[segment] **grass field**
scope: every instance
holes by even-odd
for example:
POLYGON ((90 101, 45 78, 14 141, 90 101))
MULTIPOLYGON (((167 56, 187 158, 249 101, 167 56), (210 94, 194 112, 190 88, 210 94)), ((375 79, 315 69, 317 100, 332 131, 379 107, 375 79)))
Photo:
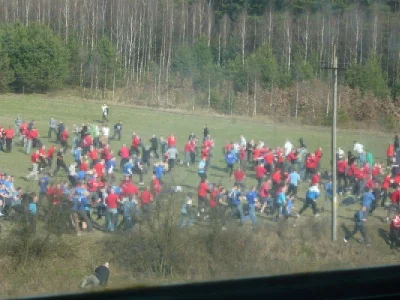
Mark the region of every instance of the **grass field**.
MULTIPOLYGON (((123 123, 122 142, 111 141, 111 146, 116 153, 123 143, 130 144, 132 131, 136 132, 146 141, 153 134, 166 137, 172 132, 178 139, 178 150, 182 151, 189 134, 193 132, 198 136, 202 136, 203 125, 207 124, 216 145, 209 173, 210 181, 223 184, 228 189, 232 183, 227 177, 221 148, 229 141, 237 141, 241 133, 248 139, 262 140, 269 146, 283 145, 287 138, 297 146, 299 137, 303 138, 309 150, 314 151, 320 145, 323 149, 322 169, 328 168, 330 159, 330 132, 328 128, 294 126, 221 116, 194 114, 179 112, 169 112, 109 104, 110 110, 110 128, 120 119, 123 123)), ((13 125, 17 115, 28 121, 33 118, 46 146, 53 143, 47 139, 48 121, 51 116, 63 121, 71 130, 73 124, 80 124, 84 122, 100 122, 102 102, 90 102, 75 98, 40 95, 1 95, 0 100, 1 107, 0 126, 13 125)), ((381 132, 370 132, 338 130, 338 145, 346 151, 353 148, 353 141, 357 140, 373 153, 376 160, 385 161, 385 150, 392 136, 381 132)), ((16 177, 16 185, 32 191, 38 191, 37 182, 26 182, 23 178, 28 172, 31 158, 20 150, 20 146, 14 146, 12 153, 0 153, 0 170, 12 174, 16 177)), ((378 233, 387 230, 388 225, 381 222, 386 213, 380 207, 368 221, 370 232, 373 237, 373 252, 388 257, 387 262, 397 261, 397 254, 392 252, 378 233)), ((177 166, 173 173, 165 178, 168 183, 184 186, 184 192, 196 189, 198 184, 197 166, 189 167, 177 166)), ((359 204, 347 206, 339 206, 338 217, 338 243, 342 243, 344 233, 341 225, 353 228, 352 217, 359 204)), ((67 282, 77 282, 87 271, 87 267, 79 270, 66 268, 68 271, 59 274, 60 270, 50 270, 46 278, 54 272, 61 281, 68 277, 67 282)), ((111 286, 121 286, 121 281, 117 283, 117 278, 124 278, 122 284, 129 284, 131 278, 121 270, 113 270, 117 274, 111 282, 111 286)), ((85 239, 94 245, 103 238, 103 233, 97 232, 85 239)), ((307 211, 299 222, 305 224, 315 219, 311 217, 311 211, 307 211)), ((247 178, 247 185, 257 184, 252 171, 247 178)), ((330 268, 340 265, 340 258, 334 258, 329 263, 330 268)), ((324 213, 320 222, 330 223, 329 213, 324 213)), ((26 289, 21 291, 10 286, 8 293, 25 293, 26 289)), ((299 196, 304 197, 306 184, 301 184, 299 196)), ((65 240, 72 244, 76 243, 75 237, 67 236, 65 240)), ((365 264, 375 264, 374 255, 370 255, 371 262, 366 260, 365 264)), ((274 224, 268 219, 262 218, 262 224, 274 224)), ((352 240, 349 244, 355 247, 364 247, 352 240)), ((66 162, 72 162, 72 155, 67 155, 66 162)), ((145 182, 149 182, 150 174, 145 177, 145 182)), ((261 236, 268 230, 262 227, 261 236)), ((60 172, 57 179, 61 179, 64 174, 60 172)), ((381 256, 375 263, 382 263, 381 256)), ((358 252, 354 247, 354 256, 358 252)), ((311 265, 309 270, 316 270, 311 265)), ((303 271, 308 268, 303 266, 303 271)), ((91 265, 98 263, 93 261, 91 265)), ((36 290, 42 292, 42 288, 36 290)), ((300 206, 298 202, 296 209, 300 206)), ((290 230, 295 230, 292 226, 290 230)))

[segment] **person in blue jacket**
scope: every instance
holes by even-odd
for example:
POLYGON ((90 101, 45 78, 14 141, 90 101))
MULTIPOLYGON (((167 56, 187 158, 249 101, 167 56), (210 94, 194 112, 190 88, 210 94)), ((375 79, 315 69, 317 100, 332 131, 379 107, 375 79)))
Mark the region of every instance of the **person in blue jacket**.
POLYGON ((225 160, 227 164, 227 171, 229 175, 229 177, 231 177, 233 173, 233 169, 234 165, 237 161, 238 160, 236 155, 234 151, 232 150, 225 155, 225 160))
POLYGON ((320 194, 320 192, 316 183, 315 185, 311 185, 308 190, 306 194, 306 199, 303 206, 299 212, 297 216, 298 217, 310 206, 312 207, 313 213, 315 217, 318 217, 319 215, 317 212, 316 200, 319 198, 320 194))
POLYGON ((256 230, 258 226, 258 222, 257 220, 255 208, 256 208, 256 204, 258 201, 257 196, 258 198, 258 195, 256 191, 256 187, 254 185, 251 190, 246 194, 246 199, 248 203, 249 207, 249 216, 251 220, 253 228, 253 230, 256 230))

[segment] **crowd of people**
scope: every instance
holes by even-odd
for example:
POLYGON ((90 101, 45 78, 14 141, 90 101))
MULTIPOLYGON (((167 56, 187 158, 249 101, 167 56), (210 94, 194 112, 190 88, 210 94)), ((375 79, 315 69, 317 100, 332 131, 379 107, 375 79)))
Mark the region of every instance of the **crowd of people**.
MULTIPOLYGON (((241 134, 236 141, 227 142, 222 149, 226 165, 226 175, 232 185, 224 186, 213 182, 208 173, 216 146, 209 129, 205 124, 202 136, 198 138, 194 133, 190 133, 181 154, 177 147, 177 139, 172 132, 166 139, 154 135, 148 139, 144 139, 136 132, 132 133, 130 145, 123 144, 118 150, 111 147, 111 141, 120 141, 123 129, 121 120, 114 125, 112 135, 108 124, 109 108, 102 105, 102 124, 73 124, 71 136, 68 128, 62 121, 50 118, 47 136, 42 136, 35 127, 35 120, 27 122, 17 117, 14 128, 0 129, 0 147, 5 152, 12 152, 12 145, 19 145, 30 158, 31 168, 25 179, 38 181, 38 193, 26 193, 14 185, 14 178, 9 174, 2 174, 0 178, 0 194, 2 214, 8 215, 14 206, 23 207, 29 216, 26 220, 30 230, 36 230, 36 216, 67 208, 70 213, 70 220, 79 236, 82 231, 92 231, 99 219, 105 218, 105 230, 112 232, 117 230, 132 231, 138 218, 150 221, 154 203, 161 200, 160 194, 167 186, 165 177, 177 167, 182 168, 192 166, 197 169, 199 184, 197 190, 187 192, 185 200, 180 209, 181 219, 177 226, 182 227, 191 227, 198 221, 206 221, 225 230, 229 221, 237 222, 240 226, 250 220, 254 231, 261 229, 258 219, 261 214, 269 216, 271 220, 283 220, 292 217, 296 220, 310 207, 314 216, 318 217, 331 202, 333 195, 331 174, 321 171, 322 147, 310 151, 301 137, 295 147, 288 139, 281 148, 267 145, 262 141, 248 140, 241 134), (301 183, 307 186, 305 197, 298 197, 298 189, 301 183), (148 172, 152 173, 151 180, 145 183, 144 177, 148 172), (72 162, 67 164, 65 158, 68 154, 72 156, 72 162), (64 172, 65 179, 59 180, 58 172, 64 172), (51 141, 53 133, 55 138, 53 146, 51 141)), ((400 166, 396 164, 400 159, 399 139, 396 135, 393 143, 388 145, 386 166, 374 160, 373 154, 360 143, 355 141, 352 149, 346 153, 341 148, 337 148, 337 193, 360 200, 361 206, 354 216, 355 226, 353 232, 346 235, 345 242, 360 230, 366 245, 370 245, 365 229, 368 217, 380 206, 387 209, 386 221, 390 223, 390 240, 394 245, 398 243, 400 236, 400 166)))

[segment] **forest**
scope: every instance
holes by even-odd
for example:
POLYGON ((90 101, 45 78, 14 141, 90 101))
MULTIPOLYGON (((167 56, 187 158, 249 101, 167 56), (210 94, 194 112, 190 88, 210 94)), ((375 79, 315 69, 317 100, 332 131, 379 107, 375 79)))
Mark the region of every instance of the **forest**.
POLYGON ((83 90, 94 99, 104 98, 127 103, 152 107, 214 111, 218 113, 253 117, 267 115, 279 120, 298 119, 305 123, 329 125, 332 103, 332 71, 321 68, 321 64, 331 64, 333 59, 333 45, 337 43, 339 66, 339 124, 355 121, 373 120, 391 130, 396 126, 400 110, 400 5, 398 0, 194 0, 0 0, 0 92, 43 93, 69 87, 83 90))

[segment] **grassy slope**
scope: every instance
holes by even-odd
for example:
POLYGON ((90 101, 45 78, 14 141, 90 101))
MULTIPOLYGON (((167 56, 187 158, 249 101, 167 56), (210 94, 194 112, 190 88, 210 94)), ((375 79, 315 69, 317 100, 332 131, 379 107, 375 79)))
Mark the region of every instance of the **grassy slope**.
MULTIPOLYGON (((110 105, 110 127, 120 119, 124 122, 123 138, 121 142, 111 142, 112 148, 116 151, 123 142, 129 144, 132 131, 138 132, 145 141, 153 134, 166 136, 173 131, 178 140, 178 150, 183 150, 183 146, 187 139, 188 134, 192 131, 201 137, 203 125, 207 124, 216 143, 210 174, 211 181, 223 184, 229 188, 230 183, 223 168, 225 166, 220 148, 229 140, 238 140, 240 134, 246 135, 247 140, 251 138, 264 140, 268 146, 283 145, 287 137, 296 145, 298 138, 302 137, 310 150, 314 150, 321 145, 324 150, 322 166, 327 169, 329 162, 330 133, 328 128, 288 126, 249 121, 244 119, 236 118, 177 113, 110 105)), ((44 95, 7 95, 0 97, 1 110, 0 125, 5 126, 12 124, 16 116, 20 114, 25 120, 35 119, 39 131, 43 136, 47 136, 47 126, 50 115, 63 122, 71 129, 73 124, 79 124, 83 122, 97 122, 101 115, 100 102, 86 102, 76 98, 52 97, 44 95)), ((84 264, 74 261, 59 261, 55 269, 47 270, 44 278, 58 278, 69 283, 59 287, 51 286, 51 290, 68 290, 76 288, 68 285, 74 284, 98 262, 94 260, 95 254, 89 254, 89 250, 104 237, 98 232, 90 236, 86 236, 79 251, 79 255, 83 260, 84 264)), ((338 145, 346 150, 351 149, 354 140, 358 140, 374 153, 375 157, 383 161, 387 144, 391 137, 383 133, 378 133, 338 131, 338 145)), ((25 187, 30 190, 37 190, 36 184, 32 182, 27 183, 21 177, 26 175, 29 165, 29 157, 20 151, 16 145, 12 154, 0 153, 0 170, 16 175, 16 185, 25 187)), ((183 167, 177 167, 173 175, 167 179, 185 187, 186 191, 197 186, 198 180, 195 167, 187 169, 183 167)), ((359 206, 353 205, 349 207, 339 207, 339 224, 352 225, 351 217, 359 206)), ((369 221, 372 235, 377 236, 378 229, 387 229, 387 225, 382 224, 380 217, 384 216, 383 210, 379 210, 369 221)), ((131 282, 129 276, 122 270, 114 269, 111 284, 117 286, 131 282)), ((385 243, 378 239, 373 251, 392 255, 385 243)), ((44 288, 37 288, 27 285, 21 292, 34 290, 38 292, 44 292, 44 288)), ((300 187, 300 196, 304 196, 305 184, 300 187)), ((252 184, 257 183, 251 175, 247 183, 252 184)), ((75 237, 64 237, 70 242, 76 241, 75 237)), ((8 293, 19 292, 10 286, 8 293)), ((343 237, 343 230, 339 228, 339 237, 343 237)), ((329 223, 329 218, 326 214, 323 220, 329 223)), ((42 138, 43 142, 48 145, 47 138, 42 138)), ((73 157, 67 156, 67 162, 71 161, 73 157)), ((312 212, 308 211, 305 215, 310 216, 312 212)), ((302 218, 299 222, 305 222, 306 218, 302 218)), ((335 259, 330 263, 335 267, 335 259)), ((148 176, 145 181, 149 180, 148 176)))

